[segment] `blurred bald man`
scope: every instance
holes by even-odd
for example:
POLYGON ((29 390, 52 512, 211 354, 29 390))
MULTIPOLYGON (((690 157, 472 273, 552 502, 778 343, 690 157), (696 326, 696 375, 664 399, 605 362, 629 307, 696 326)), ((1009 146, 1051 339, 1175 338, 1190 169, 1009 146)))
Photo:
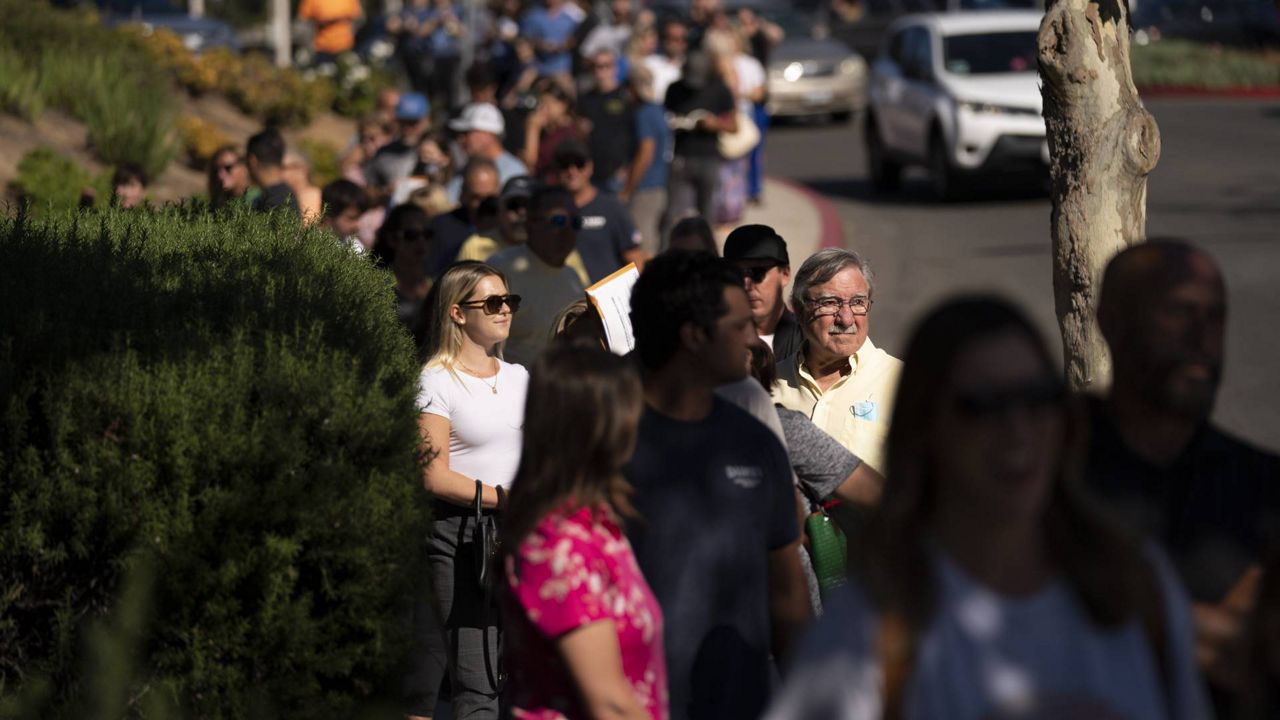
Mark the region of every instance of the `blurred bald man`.
POLYGON ((1098 305, 1098 323, 1111 352, 1115 377, 1108 397, 1091 401, 1092 436, 1088 478, 1092 489, 1130 527, 1139 528, 1168 551, 1195 603, 1198 658, 1221 703, 1222 692, 1238 686, 1236 662, 1246 617, 1254 604, 1260 563, 1280 540, 1280 457, 1254 447, 1216 427, 1210 420, 1223 368, 1227 309, 1225 281, 1214 259, 1204 251, 1177 239, 1154 239, 1119 252, 1106 269, 1098 305))

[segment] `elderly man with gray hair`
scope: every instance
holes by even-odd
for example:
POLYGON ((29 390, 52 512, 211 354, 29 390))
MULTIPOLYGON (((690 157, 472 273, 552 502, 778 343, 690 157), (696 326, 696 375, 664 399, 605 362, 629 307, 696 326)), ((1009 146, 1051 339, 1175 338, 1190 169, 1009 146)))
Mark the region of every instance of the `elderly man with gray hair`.
POLYGON ((868 335, 874 275, 866 261, 855 252, 839 248, 823 249, 806 260, 794 277, 791 301, 805 339, 799 354, 778 364, 778 379, 771 391, 775 402, 788 409, 804 413, 817 425, 872 467, 883 472, 883 447, 902 363, 874 345, 868 335))

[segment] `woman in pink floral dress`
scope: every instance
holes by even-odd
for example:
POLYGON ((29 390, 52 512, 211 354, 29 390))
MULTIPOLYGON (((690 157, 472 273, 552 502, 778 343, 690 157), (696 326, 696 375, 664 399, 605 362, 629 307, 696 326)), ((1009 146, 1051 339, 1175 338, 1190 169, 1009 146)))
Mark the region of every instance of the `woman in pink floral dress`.
POLYGON ((502 533, 507 590, 504 607, 507 613, 505 660, 509 676, 504 702, 515 718, 542 720, 588 718, 667 719, 668 708, 661 611, 639 569, 619 523, 633 516, 621 470, 633 451, 643 398, 638 372, 630 362, 595 348, 554 346, 534 363, 528 393, 523 451, 502 533))

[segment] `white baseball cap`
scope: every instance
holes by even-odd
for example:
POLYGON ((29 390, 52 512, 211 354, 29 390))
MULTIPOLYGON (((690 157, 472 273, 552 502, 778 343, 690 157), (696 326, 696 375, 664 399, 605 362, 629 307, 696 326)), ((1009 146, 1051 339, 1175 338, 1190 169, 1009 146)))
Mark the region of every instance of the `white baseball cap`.
POLYGON ((489 103, 472 103, 465 107, 460 117, 453 120, 449 123, 449 127, 456 132, 484 131, 500 136, 504 134, 505 126, 503 116, 497 107, 489 103))

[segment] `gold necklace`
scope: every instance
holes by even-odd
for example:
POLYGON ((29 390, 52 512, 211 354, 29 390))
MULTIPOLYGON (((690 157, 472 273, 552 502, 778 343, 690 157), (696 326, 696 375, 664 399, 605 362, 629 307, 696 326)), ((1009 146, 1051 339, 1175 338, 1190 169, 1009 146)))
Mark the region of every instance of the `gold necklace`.
MULTIPOLYGON (((459 362, 459 365, 467 372, 491 389, 492 394, 497 394, 498 374, 500 367, 495 367, 492 386, 476 371, 466 365, 466 364, 459 362)), ((497 365, 497 361, 495 357, 495 366, 497 365)))

